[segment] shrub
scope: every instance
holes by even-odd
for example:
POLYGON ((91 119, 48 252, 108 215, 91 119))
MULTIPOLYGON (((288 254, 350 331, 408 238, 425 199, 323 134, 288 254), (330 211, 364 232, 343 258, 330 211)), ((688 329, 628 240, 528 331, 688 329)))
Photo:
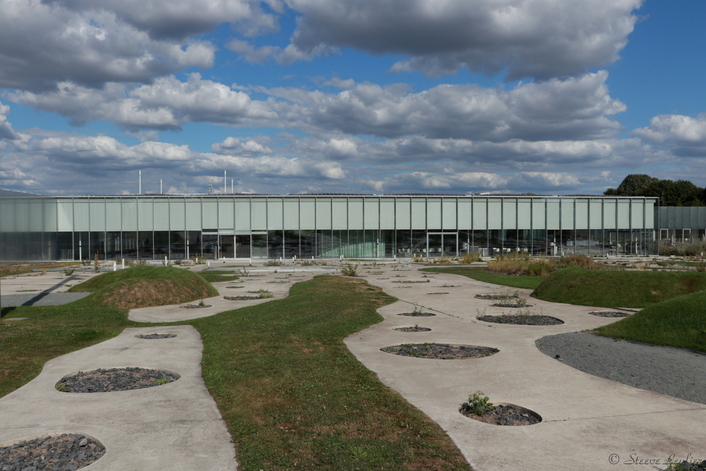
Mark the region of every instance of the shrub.
POLYGON ((341 271, 344 276, 347 276, 354 277, 358 276, 358 270, 359 264, 355 264, 355 265, 348 263, 345 264, 341 266, 341 271))
POLYGON ((470 264, 474 262, 478 262, 481 261, 481 256, 477 253, 465 253, 459 257, 458 262, 460 264, 470 264))
POLYGON ((465 414, 472 414, 482 417, 493 409, 493 405, 485 394, 480 390, 468 396, 468 400, 461 404, 460 411, 465 414))

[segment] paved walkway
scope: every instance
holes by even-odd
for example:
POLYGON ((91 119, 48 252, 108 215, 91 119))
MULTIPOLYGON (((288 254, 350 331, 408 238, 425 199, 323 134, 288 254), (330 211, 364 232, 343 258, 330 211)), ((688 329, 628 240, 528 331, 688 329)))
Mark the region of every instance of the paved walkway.
POLYGON ((131 470, 236 470, 237 466, 229 434, 214 401, 203 383, 200 364, 202 345, 198 332, 192 326, 172 326, 156 328, 130 328, 111 340, 48 361, 39 376, 23 387, 0 399, 0 444, 49 434, 70 433, 86 434, 100 441, 107 449, 106 454, 87 469, 98 471, 131 470), (137 390, 101 393, 66 393, 57 391, 53 386, 64 376, 94 368, 138 367, 170 370, 181 374, 181 379, 166 385, 137 390), (149 340, 136 338, 135 334, 175 333, 177 338, 149 340))
POLYGON ((678 458, 695 457, 706 459, 706 406, 635 388, 580 372, 537 351, 535 340, 546 335, 591 329, 616 320, 589 315, 590 307, 547 303, 529 297, 530 312, 561 318, 566 324, 555 326, 526 326, 493 324, 475 320, 478 315, 493 315, 509 312, 510 308, 490 307, 491 302, 475 298, 475 294, 519 292, 527 296, 530 291, 499 287, 454 275, 430 274, 428 279, 416 271, 386 271, 382 275, 366 277, 400 301, 379 310, 386 320, 346 339, 349 349, 387 385, 395 390, 441 425, 453 440, 476 471, 517 470, 599 470, 664 469, 666 465, 650 466, 633 462, 640 459, 665 461, 672 455, 678 458), (494 402, 506 402, 529 408, 544 417, 541 424, 515 427, 490 425, 467 418, 458 412, 459 405, 476 390, 481 390, 494 402), (426 342, 479 345, 498 348, 501 352, 483 359, 435 360, 396 356, 379 351, 383 346, 426 342), (414 303, 434 310, 436 317, 404 317, 397 314, 412 311, 414 303), (416 325, 432 328, 431 332, 403 333, 393 328, 416 325))

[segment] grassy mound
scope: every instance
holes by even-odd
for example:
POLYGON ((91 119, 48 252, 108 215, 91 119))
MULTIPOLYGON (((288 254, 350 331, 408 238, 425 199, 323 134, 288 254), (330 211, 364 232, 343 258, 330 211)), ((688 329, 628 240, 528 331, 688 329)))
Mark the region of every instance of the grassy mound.
POLYGON ((279 470, 294 469, 317 470, 380 470, 403 469, 470 470, 459 450, 438 425, 380 382, 375 374, 363 366, 347 348, 343 341, 344 337, 383 320, 376 309, 395 300, 379 289, 355 278, 325 276, 293 285, 288 298, 238 310, 237 315, 227 312, 212 317, 190 321, 200 332, 204 343, 202 366, 204 381, 215 399, 233 437, 240 468, 244 470, 279 470))
POLYGON ((706 273, 686 272, 623 271, 586 270, 578 268, 566 268, 555 272, 542 282, 531 295, 537 298, 553 302, 606 307, 630 307, 641 308, 686 294, 694 293, 706 289, 706 273))
POLYGON ((597 329, 598 333, 602 335, 656 344, 696 350, 706 353, 706 291, 684 295, 650 306, 631 316, 609 325, 597 329))
POLYGON ((126 309, 182 303, 199 299, 218 295, 217 290, 200 276, 188 270, 169 267, 135 267, 128 269, 106 273, 95 277, 69 289, 73 292, 93 292, 90 303, 111 307, 126 309))
POLYGON ((446 267, 442 268, 424 268, 419 271, 455 274, 465 276, 479 281, 517 288, 530 289, 536 289, 545 278, 540 276, 533 276, 511 275, 499 273, 494 273, 489 271, 485 268, 479 267, 446 267))

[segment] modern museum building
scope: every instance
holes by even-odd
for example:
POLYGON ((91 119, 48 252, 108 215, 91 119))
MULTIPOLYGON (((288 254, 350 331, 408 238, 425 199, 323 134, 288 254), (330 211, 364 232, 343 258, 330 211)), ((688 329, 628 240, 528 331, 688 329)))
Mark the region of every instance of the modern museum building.
POLYGON ((110 259, 181 260, 199 256, 209 259, 350 258, 453 257, 477 251, 486 256, 514 251, 545 255, 644 255, 656 253, 660 233, 658 199, 646 197, 451 195, 353 195, 345 194, 275 195, 222 194, 214 195, 154 195, 53 197, 4 192, 0 197, 0 260, 11 261, 63 260, 110 259))

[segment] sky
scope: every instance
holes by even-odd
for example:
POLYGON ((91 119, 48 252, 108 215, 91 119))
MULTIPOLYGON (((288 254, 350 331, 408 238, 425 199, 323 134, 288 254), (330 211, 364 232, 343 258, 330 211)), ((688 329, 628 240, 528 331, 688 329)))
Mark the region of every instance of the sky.
POLYGON ((0 0, 0 188, 46 195, 105 195, 138 193, 138 172, 142 175, 142 192, 171 194, 236 193, 294 194, 307 193, 576 194, 599 195, 634 172, 706 186, 706 2, 697 0, 185 0, 0 0))

